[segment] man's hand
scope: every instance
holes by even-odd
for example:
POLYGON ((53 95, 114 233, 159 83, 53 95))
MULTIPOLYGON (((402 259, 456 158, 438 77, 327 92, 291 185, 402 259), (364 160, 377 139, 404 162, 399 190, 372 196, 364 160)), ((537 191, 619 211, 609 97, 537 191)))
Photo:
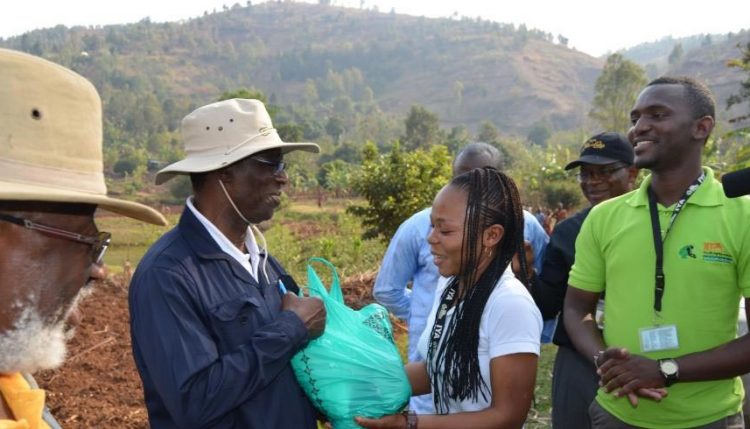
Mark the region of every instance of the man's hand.
POLYGON ((638 397, 659 401, 667 395, 663 377, 658 368, 658 362, 641 356, 630 354, 626 348, 608 348, 599 359, 599 364, 597 372, 601 378, 600 383, 605 392, 613 392, 617 397, 627 396, 631 404, 635 408, 638 403, 638 397))
POLYGON ((326 311, 324 304, 320 299, 312 297, 299 297, 291 293, 286 293, 282 299, 282 310, 288 310, 294 312, 302 321, 307 329, 309 339, 314 339, 322 335, 325 329, 326 311))

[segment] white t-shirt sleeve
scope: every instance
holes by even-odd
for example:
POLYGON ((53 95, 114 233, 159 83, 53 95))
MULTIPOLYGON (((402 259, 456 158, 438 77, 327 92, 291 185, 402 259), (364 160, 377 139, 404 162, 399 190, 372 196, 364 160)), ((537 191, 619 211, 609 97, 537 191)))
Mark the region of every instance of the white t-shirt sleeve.
POLYGON ((520 282, 514 281, 509 281, 502 287, 497 288, 490 296, 485 313, 486 318, 482 324, 487 331, 489 358, 518 353, 527 353, 540 354, 540 341, 543 324, 541 315, 532 298, 520 282))

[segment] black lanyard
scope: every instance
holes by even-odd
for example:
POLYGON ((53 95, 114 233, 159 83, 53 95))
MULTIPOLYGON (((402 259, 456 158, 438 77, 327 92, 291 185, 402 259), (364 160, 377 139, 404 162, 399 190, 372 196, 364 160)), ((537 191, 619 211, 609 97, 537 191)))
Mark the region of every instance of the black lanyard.
POLYGON ((655 287, 654 310, 659 313, 662 307, 662 299, 665 288, 665 276, 663 270, 663 244, 677 217, 685 205, 690 196, 694 194, 695 192, 705 179, 705 172, 702 172, 700 176, 689 186, 682 197, 677 202, 664 235, 664 239, 662 239, 656 197, 651 186, 647 189, 653 236, 656 258, 655 281, 655 287))
POLYGON ((428 356, 432 357, 443 334, 446 317, 449 309, 455 300, 458 288, 458 281, 455 277, 451 281, 441 297, 441 301, 437 311, 434 325, 432 329, 428 351, 428 356))

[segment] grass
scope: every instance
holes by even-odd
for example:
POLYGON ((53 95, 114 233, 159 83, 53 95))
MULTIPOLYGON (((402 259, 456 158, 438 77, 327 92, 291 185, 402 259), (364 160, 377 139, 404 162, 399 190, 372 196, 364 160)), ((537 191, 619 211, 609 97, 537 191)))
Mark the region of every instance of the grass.
POLYGON ((535 388, 535 398, 528 416, 524 429, 544 429, 551 428, 551 397, 552 375, 554 362, 557 350, 557 346, 550 344, 545 344, 542 347, 537 370, 537 380, 535 388))
MULTIPOLYGON (((336 201, 329 200, 321 209, 312 201, 290 202, 277 212, 264 233, 271 252, 296 279, 306 279, 306 263, 309 257, 317 256, 326 258, 336 266, 342 279, 349 276, 376 270, 385 251, 386 243, 378 240, 365 240, 361 238, 362 229, 357 219, 346 213, 345 208, 349 201, 344 200, 336 201)), ((104 259, 110 271, 116 273, 121 272, 127 260, 134 269, 150 245, 172 227, 158 227, 121 217, 104 216, 96 218, 99 229, 113 233, 113 241, 104 259)), ((556 347, 552 345, 544 345, 540 356, 535 393, 535 400, 525 425, 525 429, 541 429, 551 427, 550 416, 551 377, 556 347)), ((407 335, 396 336, 397 345, 403 357, 406 353, 407 335)), ((180 214, 171 214, 167 217, 172 226, 176 225, 180 214)))

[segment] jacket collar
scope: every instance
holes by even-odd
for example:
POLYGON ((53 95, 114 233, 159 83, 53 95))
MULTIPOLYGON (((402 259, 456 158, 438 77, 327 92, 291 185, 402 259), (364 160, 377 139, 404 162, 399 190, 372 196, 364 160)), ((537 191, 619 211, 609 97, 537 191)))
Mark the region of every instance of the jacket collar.
MULTIPOLYGON (((229 255, 223 251, 206 229, 189 209, 186 206, 181 216, 177 227, 181 235, 198 257, 208 260, 226 260, 229 266, 234 275, 245 282, 257 285, 259 282, 254 279, 247 270, 229 255)), ((264 251, 261 251, 260 257, 263 258, 264 251)))

